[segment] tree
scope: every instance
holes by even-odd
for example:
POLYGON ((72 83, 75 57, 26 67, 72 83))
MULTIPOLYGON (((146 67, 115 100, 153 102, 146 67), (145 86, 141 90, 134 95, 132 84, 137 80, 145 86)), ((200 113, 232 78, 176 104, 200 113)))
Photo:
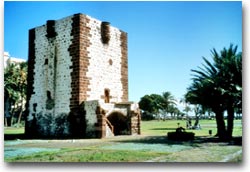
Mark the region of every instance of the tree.
POLYGON ((202 106, 209 108, 216 114, 217 130, 217 135, 222 139, 225 135, 225 125, 223 115, 224 110, 223 101, 220 91, 217 88, 216 84, 211 79, 209 75, 208 74, 208 78, 204 78, 204 79, 200 76, 196 76, 196 79, 195 77, 193 83, 188 89, 188 91, 185 96, 186 100, 192 104, 199 104, 202 106))
POLYGON ((193 109, 191 109, 189 101, 187 101, 187 98, 186 100, 185 95, 183 99, 182 97, 180 100, 180 103, 184 104, 184 108, 183 111, 187 113, 186 114, 184 112, 184 116, 185 115, 188 117, 188 112, 189 112, 193 109))
POLYGON ((195 117, 195 122, 194 127, 197 128, 199 124, 199 120, 201 116, 205 114, 205 108, 204 110, 203 106, 199 105, 195 105, 193 111, 194 109, 195 117))
POLYGON ((163 99, 161 95, 155 94, 150 94, 152 95, 147 95, 143 96, 139 102, 139 105, 141 109, 147 112, 151 113, 155 113, 155 114, 159 113, 159 110, 162 109, 163 105, 163 99))
POLYGON ((193 82, 185 96, 187 101, 193 104, 199 104, 205 108, 210 108, 216 115, 217 128, 217 132, 218 136, 222 139, 230 139, 232 136, 234 113, 234 109, 240 107, 242 104, 241 96, 242 98, 242 88, 241 81, 242 83, 241 57, 241 53, 236 54, 237 46, 235 48, 231 43, 229 49, 224 48, 219 55, 215 49, 212 50, 213 64, 203 57, 205 64, 202 64, 203 68, 199 67, 199 70, 191 70, 194 74, 193 82), (225 127, 224 117, 223 115, 226 109, 228 113, 227 131, 225 127))
POLYGON ((173 114, 173 109, 175 104, 176 106, 176 101, 173 95, 169 92, 163 92, 162 97, 163 98, 162 101, 162 107, 164 111, 168 113, 173 114))
POLYGON ((18 122, 16 123, 20 124, 22 116, 24 105, 24 101, 26 100, 26 96, 27 82, 27 63, 25 62, 23 62, 19 64, 20 68, 19 69, 18 86, 18 91, 20 92, 21 108, 18 118, 18 122))
POLYGON ((139 102, 140 109, 141 109, 146 112, 151 113, 155 113, 156 109, 155 111, 154 102, 154 101, 150 95, 146 95, 142 97, 139 102))
POLYGON ((140 110, 141 108, 144 112, 159 115, 161 111, 165 113, 165 112, 174 114, 173 109, 174 105, 176 104, 175 101, 174 97, 172 96, 170 92, 165 92, 161 95, 155 94, 147 95, 143 96, 140 100, 139 102, 140 110))
MULTIPOLYGON (((26 78, 27 72, 27 64, 28 63, 24 62, 19 64, 10 63, 4 70, 4 98, 5 104, 4 109, 6 122, 8 117, 9 120, 18 110, 17 111, 18 107, 20 111, 18 117, 18 121, 16 122, 20 123, 21 117, 22 117, 23 105, 26 95, 26 89, 27 83, 26 85, 27 76, 26 78)), ((11 125, 10 122, 9 125, 11 125)))
POLYGON ((178 117, 181 113, 179 109, 175 106, 173 105, 169 105, 168 110, 168 111, 171 115, 172 118, 177 116, 177 119, 178 117))
POLYGON ((215 65, 219 72, 218 73, 218 77, 222 79, 218 80, 220 88, 220 89, 224 98, 228 117, 227 118, 227 134, 230 139, 232 136, 233 128, 234 114, 236 109, 242 109, 242 53, 237 53, 237 46, 233 46, 233 44, 231 44, 228 49, 225 48, 220 52, 220 56, 214 48, 212 52, 214 57, 215 65))
POLYGON ((19 97, 18 92, 16 91, 18 87, 16 82, 18 77, 17 78, 18 74, 17 66, 11 63, 4 69, 4 100, 5 104, 4 108, 5 120, 6 121, 5 124, 7 126, 11 125, 11 121, 12 112, 11 114, 12 108, 11 110, 12 105, 14 105, 17 101, 19 97))
POLYGON ((186 105, 183 111, 186 112, 186 116, 188 117, 189 116, 188 113, 189 112, 192 110, 190 106, 186 105))

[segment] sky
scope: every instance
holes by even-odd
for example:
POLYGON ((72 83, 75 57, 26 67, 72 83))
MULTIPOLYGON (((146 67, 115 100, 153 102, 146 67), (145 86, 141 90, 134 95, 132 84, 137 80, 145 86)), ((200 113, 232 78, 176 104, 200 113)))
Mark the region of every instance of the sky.
POLYGON ((176 99, 181 99, 186 92, 187 87, 192 83, 191 69, 195 69, 203 63, 202 57, 205 57, 211 61, 211 49, 215 48, 218 52, 232 43, 238 46, 238 52, 242 51, 242 5, 241 1, 223 1, 219 2, 215 1, 172 2, 168 1, 152 2, 74 2, 38 2, 34 1, 20 2, 4 1, 4 51, 10 52, 10 56, 27 59, 28 57, 28 30, 35 27, 45 24, 47 20, 57 20, 78 13, 82 13, 103 21, 109 21, 111 25, 120 29, 128 33, 128 42, 129 100, 138 102, 140 98, 147 94, 161 94, 167 91, 171 92, 176 99))

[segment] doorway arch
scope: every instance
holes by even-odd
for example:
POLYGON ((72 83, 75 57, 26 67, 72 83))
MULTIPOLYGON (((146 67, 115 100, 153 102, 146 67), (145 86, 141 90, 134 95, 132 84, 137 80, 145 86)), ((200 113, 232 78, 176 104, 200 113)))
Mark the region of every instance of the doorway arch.
POLYGON ((114 131, 113 131, 115 136, 120 135, 129 135, 129 121, 127 117, 120 112, 114 111, 116 112, 112 112, 110 115, 109 114, 107 118, 112 125, 113 125, 114 129, 114 131))

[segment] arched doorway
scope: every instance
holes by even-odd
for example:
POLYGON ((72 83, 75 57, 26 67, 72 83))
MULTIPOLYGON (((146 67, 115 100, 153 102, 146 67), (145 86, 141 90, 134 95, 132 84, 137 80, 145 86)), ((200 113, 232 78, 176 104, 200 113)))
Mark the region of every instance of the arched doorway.
POLYGON ((129 127, 129 123, 128 118, 121 113, 119 112, 114 112, 110 114, 107 118, 112 125, 113 125, 114 129, 114 135, 129 135, 130 133, 129 127))

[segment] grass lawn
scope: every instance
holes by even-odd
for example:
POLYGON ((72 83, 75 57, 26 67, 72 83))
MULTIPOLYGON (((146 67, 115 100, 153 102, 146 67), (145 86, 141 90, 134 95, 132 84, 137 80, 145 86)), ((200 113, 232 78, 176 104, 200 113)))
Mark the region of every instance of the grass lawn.
MULTIPOLYGON (((141 131, 142 135, 153 135, 157 136, 166 135, 168 131, 169 132, 175 131, 178 126, 177 123, 184 128, 186 127, 186 120, 169 120, 161 121, 153 120, 151 121, 142 121, 141 124, 141 131)), ((217 130, 216 125, 216 121, 214 120, 200 120, 201 130, 188 130, 186 131, 191 131, 195 133, 195 136, 209 136, 208 130, 212 130, 213 135, 214 133, 215 135, 217 130)), ((241 120, 234 120, 234 127, 233 136, 242 136, 242 127, 241 120)), ((24 132, 24 127, 18 128, 6 127, 8 128, 4 128, 4 134, 23 134, 24 132)))
MULTIPOLYGON (((156 135, 160 136, 161 135, 166 135, 168 131, 169 132, 175 131, 178 126, 177 122, 178 124, 179 122, 179 126, 186 128, 186 120, 171 120, 159 121, 155 120, 153 121, 142 121, 141 126, 141 130, 143 135, 156 135)), ((200 120, 201 130, 186 130, 186 131, 195 133, 195 136, 209 136, 209 130, 212 130, 212 134, 215 135, 217 131, 216 121, 214 120, 200 120)), ((234 123, 235 128, 234 126, 233 136, 242 136, 242 129, 241 120, 235 120, 234 123)), ((193 121, 192 121, 193 123, 195 122, 193 121)))
MULTIPOLYGON (((90 139, 68 140, 10 140, 4 142, 4 158, 5 162, 242 162, 242 145, 215 141, 213 137, 209 136, 208 130, 212 130, 214 135, 216 132, 216 122, 213 120, 200 120, 202 130, 186 130, 189 132, 194 132, 196 137, 195 141, 181 142, 176 142, 168 140, 166 136, 168 132, 175 131, 178 122, 184 129, 186 125, 186 120, 168 120, 164 121, 142 121, 141 126, 142 136, 119 136, 103 139, 90 139)), ((22 128, 5 128, 4 133, 9 135, 14 134, 22 134, 25 130, 22 128)), ((241 120, 235 120, 234 136, 242 136, 242 131, 241 120)))
POLYGON ((48 152, 38 153, 27 156, 19 157, 21 156, 10 159, 7 159, 7 161, 12 162, 132 162, 145 161, 149 159, 155 158, 160 156, 164 154, 161 153, 153 152, 138 151, 122 150, 116 151, 118 150, 111 150, 89 149, 84 149, 79 148, 75 149, 64 149, 60 151, 54 152, 48 152))
POLYGON ((5 127, 4 130, 4 134, 23 134, 24 132, 24 127, 17 128, 13 127, 5 127))

